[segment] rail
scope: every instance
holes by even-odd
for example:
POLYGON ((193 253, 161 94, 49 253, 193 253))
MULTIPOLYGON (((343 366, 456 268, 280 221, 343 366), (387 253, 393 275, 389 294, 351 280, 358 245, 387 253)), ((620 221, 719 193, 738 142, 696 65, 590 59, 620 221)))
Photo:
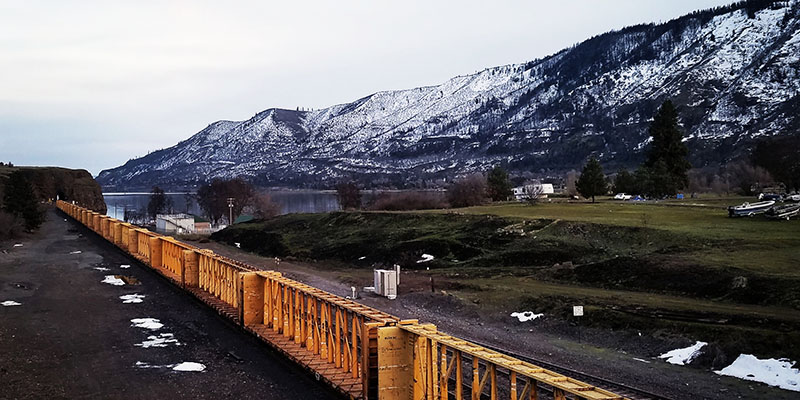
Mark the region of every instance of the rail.
POLYGON ((350 398, 367 399, 463 399, 466 390, 472 400, 487 398, 539 399, 539 387, 547 387, 555 400, 572 398, 598 400, 625 399, 619 395, 473 343, 440 332, 432 324, 419 324, 417 320, 401 320, 395 316, 285 277, 280 272, 262 269, 129 224, 64 201, 57 201, 59 209, 160 274, 257 336, 350 398), (509 379, 498 380, 498 371, 509 379))

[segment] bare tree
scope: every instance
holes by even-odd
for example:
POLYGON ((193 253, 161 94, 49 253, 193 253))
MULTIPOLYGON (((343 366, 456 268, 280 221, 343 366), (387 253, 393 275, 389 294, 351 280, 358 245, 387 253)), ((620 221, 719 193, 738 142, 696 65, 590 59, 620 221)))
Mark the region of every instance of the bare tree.
POLYGON ((281 210, 281 206, 273 201, 268 193, 261 193, 254 196, 249 209, 257 219, 268 219, 278 215, 281 210))
POLYGON ((522 187, 522 193, 516 196, 522 201, 524 201, 530 205, 536 205, 542 197, 543 191, 543 186, 538 182, 537 182, 527 184, 522 187))
POLYGON ((156 219, 157 214, 166 213, 171 207, 171 199, 168 198, 165 193, 164 190, 157 186, 153 186, 151 192, 150 199, 147 208, 147 214, 152 220, 156 219))
POLYGON ((360 191, 356 184, 352 182, 345 182, 339 183, 336 187, 337 195, 341 208, 345 210, 350 209, 361 209, 361 196, 360 191))
POLYGON ((484 204, 488 201, 486 178, 481 173, 476 173, 455 181, 448 189, 448 199, 451 206, 456 208, 461 207, 466 207, 484 204))
POLYGON ((565 190, 567 195, 571 197, 577 195, 578 193, 576 185, 579 176, 577 171, 571 169, 566 175, 565 190))
POLYGON ((768 171, 761 167, 756 166, 744 161, 729 163, 725 168, 725 173, 729 176, 730 186, 739 190, 741 194, 747 195, 751 195, 765 187, 773 185, 774 181, 768 171))
POLYGON ((229 180, 214 179, 210 184, 201 187, 197 193, 197 200, 199 205, 203 210, 214 225, 217 225, 223 216, 227 217, 230 211, 234 220, 241 214, 245 207, 249 205, 255 193, 253 187, 246 181, 240 178, 236 178, 229 180), (228 199, 233 198, 233 205, 229 211, 228 199))

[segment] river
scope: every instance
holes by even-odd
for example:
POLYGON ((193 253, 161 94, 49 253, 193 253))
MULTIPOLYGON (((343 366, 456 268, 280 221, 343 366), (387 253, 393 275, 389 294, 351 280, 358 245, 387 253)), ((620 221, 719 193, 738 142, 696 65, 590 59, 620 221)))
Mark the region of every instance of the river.
MULTIPOLYGON (((280 205, 282 214, 299 213, 317 213, 335 211, 341 209, 335 191, 301 190, 275 190, 269 192, 272 201, 280 205)), ((107 208, 107 215, 122 220, 126 209, 142 211, 146 209, 151 193, 103 193, 107 208)), ((171 202, 172 207, 171 212, 176 213, 188 213, 196 215, 203 215, 198 205, 193 193, 165 193, 171 202)))

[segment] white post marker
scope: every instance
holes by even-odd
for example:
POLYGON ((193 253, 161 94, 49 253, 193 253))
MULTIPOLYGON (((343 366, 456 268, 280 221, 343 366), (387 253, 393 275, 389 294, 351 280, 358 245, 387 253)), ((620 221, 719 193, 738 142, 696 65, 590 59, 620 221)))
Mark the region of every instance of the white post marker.
MULTIPOLYGON (((584 307, 582 306, 573 306, 573 316, 576 317, 582 317, 584 314, 584 307)), ((579 322, 577 323, 578 327, 578 335, 579 343, 581 343, 581 327, 579 322)))

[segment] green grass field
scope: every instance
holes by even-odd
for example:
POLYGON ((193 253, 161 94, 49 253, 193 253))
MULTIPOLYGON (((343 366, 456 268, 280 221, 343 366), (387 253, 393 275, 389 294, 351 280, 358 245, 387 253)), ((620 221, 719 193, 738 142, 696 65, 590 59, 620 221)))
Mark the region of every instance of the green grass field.
POLYGON ((591 315, 583 321, 599 327, 654 332, 664 331, 715 342, 724 347, 772 356, 800 356, 800 256, 800 220, 773 221, 760 217, 730 219, 725 206, 742 203, 745 198, 705 198, 651 203, 601 201, 597 203, 554 201, 532 205, 505 203, 461 209, 418 212, 349 212, 285 215, 270 220, 239 224, 213 235, 212 239, 231 244, 240 242, 242 249, 269 256, 324 262, 317 264, 336 271, 339 277, 355 284, 370 279, 372 268, 400 263, 405 270, 417 270, 419 290, 426 290, 428 274, 436 277, 437 287, 467 302, 476 302, 490 314, 503 315, 520 307, 568 319, 573 304, 585 304, 591 315), (417 263, 423 253, 435 255, 435 260, 421 265, 417 263))
POLYGON ((516 218, 537 219, 542 218, 584 222, 615 226, 650 228, 661 230, 699 242, 705 240, 730 242, 731 246, 710 246, 680 255, 710 266, 738 268, 759 273, 800 277, 800 220, 784 221, 772 221, 759 216, 751 218, 729 218, 724 207, 754 200, 745 198, 730 198, 722 199, 713 198, 707 199, 662 202, 654 204, 604 201, 593 204, 589 203, 544 202, 534 206, 513 203, 454 210, 470 214, 486 214, 516 218))

